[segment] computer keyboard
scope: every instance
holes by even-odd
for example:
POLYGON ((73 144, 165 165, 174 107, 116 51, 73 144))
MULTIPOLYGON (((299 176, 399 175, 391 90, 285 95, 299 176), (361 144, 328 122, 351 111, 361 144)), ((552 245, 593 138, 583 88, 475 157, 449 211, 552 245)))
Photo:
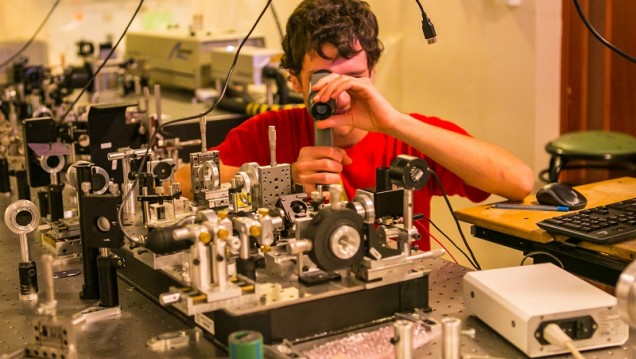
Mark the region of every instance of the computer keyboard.
POLYGON ((636 198, 632 198, 627 200, 582 210, 573 213, 547 219, 537 223, 540 228, 552 233, 562 234, 577 239, 603 244, 614 243, 631 239, 636 239, 636 198))

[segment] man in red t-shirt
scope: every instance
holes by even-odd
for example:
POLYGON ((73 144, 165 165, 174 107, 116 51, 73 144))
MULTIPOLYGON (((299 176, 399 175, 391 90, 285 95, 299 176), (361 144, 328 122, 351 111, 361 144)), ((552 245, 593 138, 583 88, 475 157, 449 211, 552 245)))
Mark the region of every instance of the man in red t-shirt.
MULTIPOLYGON (((319 129, 333 128, 333 147, 314 146, 314 122, 305 109, 296 109, 270 112, 256 116, 231 131, 223 142, 217 148, 220 152, 222 182, 229 182, 244 162, 256 162, 264 166, 270 163, 267 129, 271 124, 277 127, 277 163, 292 163, 292 178, 295 184, 303 184, 309 193, 318 184, 343 183, 350 199, 355 189, 375 186, 375 168, 388 165, 399 153, 422 157, 439 176, 447 193, 466 197, 473 201, 485 200, 491 192, 510 199, 522 199, 531 191, 534 181, 532 171, 526 164, 504 149, 469 136, 462 128, 437 118, 403 113, 395 109, 373 86, 375 67, 383 48, 378 38, 377 20, 366 2, 359 0, 304 0, 290 16, 282 44, 284 53, 281 66, 289 71, 294 89, 303 94, 307 104, 310 90, 317 92, 313 102, 328 102, 331 98, 336 100, 335 114, 317 124, 319 129), (312 74, 321 70, 331 71, 310 89, 309 85, 312 74)), ((433 180, 425 188, 415 193, 415 212, 430 216, 430 196, 442 194, 433 180)), ((181 181, 185 193, 189 184, 189 168, 179 170, 187 175, 181 181)), ((419 243, 420 249, 428 249, 428 243, 419 243)))

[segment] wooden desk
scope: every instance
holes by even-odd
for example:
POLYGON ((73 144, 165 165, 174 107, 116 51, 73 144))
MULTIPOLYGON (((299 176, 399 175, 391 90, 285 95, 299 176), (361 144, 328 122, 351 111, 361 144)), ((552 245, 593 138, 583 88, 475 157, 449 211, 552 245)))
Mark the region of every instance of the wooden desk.
MULTIPOLYGON (((560 212, 501 209, 494 208, 490 204, 458 210, 455 213, 458 219, 473 224, 473 235, 480 238, 528 253, 535 252, 545 252, 558 258, 568 270, 579 275, 613 286, 624 267, 636 257, 636 239, 611 245, 604 245, 570 239, 562 235, 553 235, 538 227, 536 223, 548 218, 559 216, 565 213, 560 212)), ((623 177, 575 187, 588 199, 587 209, 635 197, 636 193, 636 178, 623 177)), ((523 204, 536 204, 536 197, 532 195, 524 199, 523 204)), ((539 261, 547 261, 549 256, 532 257, 539 261)), ((503 203, 514 203, 509 201, 503 203)))

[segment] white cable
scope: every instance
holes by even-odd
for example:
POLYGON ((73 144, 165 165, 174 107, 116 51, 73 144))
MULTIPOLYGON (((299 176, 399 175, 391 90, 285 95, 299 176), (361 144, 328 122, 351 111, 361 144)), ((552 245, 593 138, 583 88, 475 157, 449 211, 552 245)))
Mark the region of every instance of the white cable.
POLYGON ((574 358, 579 359, 585 359, 574 345, 571 338, 555 323, 550 323, 544 328, 543 333, 544 339, 550 343, 561 347, 568 350, 572 354, 574 358))
POLYGON ((574 345, 572 341, 565 343, 566 350, 567 349, 568 349, 575 359, 585 359, 584 357, 577 349, 574 345))

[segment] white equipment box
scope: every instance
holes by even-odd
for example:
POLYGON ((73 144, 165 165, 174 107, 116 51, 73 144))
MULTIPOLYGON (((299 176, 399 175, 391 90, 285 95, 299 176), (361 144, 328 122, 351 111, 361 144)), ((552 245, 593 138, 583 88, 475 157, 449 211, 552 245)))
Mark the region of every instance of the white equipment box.
MULTIPOLYGON (((244 46, 241 50, 235 66, 231 81, 246 84, 263 85, 262 71, 265 66, 271 66, 278 68, 281 58, 283 54, 282 50, 272 49, 250 46, 244 46)), ((225 79, 233 63, 237 49, 233 47, 225 47, 221 48, 215 48, 211 50, 212 56, 212 79, 225 79)))
MULTIPOLYGON (((217 34, 200 32, 196 33, 189 33, 179 30, 149 31, 129 32, 126 36, 126 56, 135 58, 143 61, 151 79, 163 85, 188 89, 194 89, 213 86, 213 82, 211 65, 212 61, 212 50, 217 47, 238 46, 243 39, 244 34, 232 33, 221 33, 217 34)), ((251 36, 244 44, 256 47, 265 47, 265 41, 264 36, 251 36)))
POLYGON ((469 313, 476 316, 530 357, 540 357, 569 352, 559 346, 550 344, 543 338, 543 330, 549 323, 556 323, 571 337, 576 348, 583 350, 625 344, 629 335, 629 326, 620 318, 616 298, 558 267, 549 263, 471 272, 465 274, 463 282, 464 303, 469 313))

